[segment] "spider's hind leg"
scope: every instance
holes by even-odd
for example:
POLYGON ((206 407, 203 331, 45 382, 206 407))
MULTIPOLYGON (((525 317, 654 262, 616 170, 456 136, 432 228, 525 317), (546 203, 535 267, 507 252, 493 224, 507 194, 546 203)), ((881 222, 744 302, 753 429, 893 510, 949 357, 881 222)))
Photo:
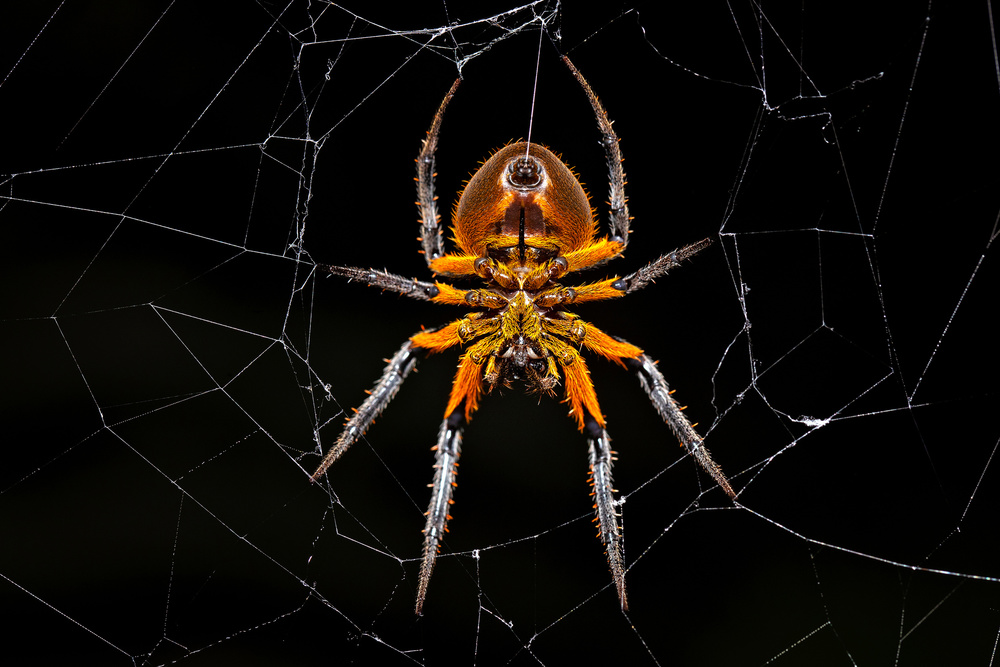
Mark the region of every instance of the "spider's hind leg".
POLYGON ((612 477, 612 467, 615 455, 610 446, 610 439, 606 431, 589 413, 586 418, 584 430, 587 436, 590 468, 590 480, 595 501, 594 506, 596 513, 595 521, 599 526, 599 536, 606 549, 608 561, 616 587, 622 610, 627 610, 624 557, 622 552, 623 542, 618 520, 612 477))
POLYGON ((656 409, 685 449, 732 499, 736 494, 720 467, 712 458, 701 437, 683 413, 682 408, 673 397, 664 377, 657 367, 655 362, 648 355, 643 354, 635 358, 627 360, 628 367, 636 373, 642 386, 656 409))
POLYGON ((368 397, 347 422, 336 443, 329 451, 310 478, 314 481, 318 480, 327 470, 367 429, 395 396, 400 386, 417 362, 418 349, 408 340, 388 362, 382 376, 370 391, 368 397))
POLYGON ((457 469, 465 420, 461 406, 452 411, 442 422, 435 448, 435 474, 431 485, 432 490, 424 533, 423 557, 420 570, 415 612, 421 614, 431 576, 433 572, 441 541, 447 529, 447 522, 451 518, 449 511, 456 482, 457 469))

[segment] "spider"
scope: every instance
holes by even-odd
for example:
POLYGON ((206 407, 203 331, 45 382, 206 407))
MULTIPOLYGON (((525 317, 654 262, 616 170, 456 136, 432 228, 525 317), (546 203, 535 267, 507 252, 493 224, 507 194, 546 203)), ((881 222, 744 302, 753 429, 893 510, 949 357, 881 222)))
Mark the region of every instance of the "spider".
POLYGON ((459 252, 445 253, 434 191, 434 157, 443 116, 461 81, 457 79, 439 105, 417 160, 418 207, 420 214, 422 252, 432 273, 450 278, 481 278, 486 285, 477 289, 463 289, 444 282, 425 282, 374 269, 320 265, 328 272, 420 300, 472 308, 469 314, 434 330, 423 330, 409 338, 388 362, 382 375, 311 477, 315 482, 361 436, 393 398, 421 355, 462 346, 462 352, 435 448, 435 470, 425 528, 415 612, 420 615, 450 513, 463 432, 485 392, 522 383, 528 391, 552 396, 561 382, 570 414, 587 440, 596 519, 622 610, 627 610, 625 567, 611 471, 615 456, 582 350, 590 352, 634 371, 650 400, 682 445, 728 495, 735 498, 734 491, 677 402, 655 362, 638 347, 606 333, 567 310, 570 305, 619 298, 639 290, 709 245, 708 238, 668 253, 630 275, 569 287, 557 281, 567 274, 598 266, 621 255, 627 246, 630 223, 619 142, 601 102, 568 57, 562 59, 585 92, 600 130, 609 173, 611 235, 595 240, 597 225, 588 197, 574 173, 553 152, 537 144, 512 143, 494 152, 466 184, 454 209, 452 230, 459 252))

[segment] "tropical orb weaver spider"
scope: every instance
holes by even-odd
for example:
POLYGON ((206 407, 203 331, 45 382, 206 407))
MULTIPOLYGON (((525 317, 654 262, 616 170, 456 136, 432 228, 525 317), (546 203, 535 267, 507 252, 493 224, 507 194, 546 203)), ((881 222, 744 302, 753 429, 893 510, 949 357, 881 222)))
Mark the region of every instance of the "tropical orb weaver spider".
POLYGON ((632 274, 568 288, 556 281, 568 273, 604 264, 622 254, 628 241, 630 219, 624 192, 625 179, 617 137, 601 103, 568 57, 562 58, 581 85, 593 109, 600 130, 610 176, 610 236, 595 240, 596 222, 587 196, 577 178, 556 154, 536 144, 513 143, 495 152, 476 172, 465 187, 454 210, 452 232, 460 253, 445 253, 434 191, 434 156, 444 113, 461 80, 456 80, 438 108, 417 160, 418 206, 421 216, 423 253, 432 273, 453 278, 480 277, 487 285, 479 289, 461 289, 440 281, 431 283, 372 269, 342 266, 321 266, 331 273, 420 300, 471 307, 473 312, 438 329, 417 332, 395 353, 361 407, 357 409, 311 478, 316 481, 366 430, 394 396, 422 352, 433 353, 457 346, 464 347, 434 451, 436 461, 426 525, 415 612, 420 615, 449 516, 464 424, 470 420, 485 390, 522 381, 530 392, 553 395, 561 380, 571 415, 588 440, 590 471, 596 519, 622 609, 627 609, 622 543, 611 473, 614 454, 588 369, 580 353, 583 348, 635 372, 654 406, 687 451, 731 498, 736 494, 674 398, 656 364, 640 348, 608 334, 566 310, 567 305, 622 297, 642 288, 709 245, 708 238, 666 254, 632 274))

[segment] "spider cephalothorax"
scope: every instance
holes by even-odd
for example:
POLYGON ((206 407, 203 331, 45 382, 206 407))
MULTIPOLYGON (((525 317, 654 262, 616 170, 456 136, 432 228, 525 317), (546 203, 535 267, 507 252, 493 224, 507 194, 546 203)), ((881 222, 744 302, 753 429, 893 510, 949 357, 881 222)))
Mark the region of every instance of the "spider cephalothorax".
POLYGON ((569 287, 558 281, 569 273, 601 265, 621 254, 627 245, 630 219, 626 202, 618 139, 599 100, 567 57, 564 61, 584 89, 601 130, 610 174, 610 235, 598 239, 596 221, 587 196, 575 175, 556 154, 538 144, 512 143, 494 153, 471 178, 455 206, 452 230, 458 252, 445 254, 433 189, 433 165, 442 116, 460 81, 456 81, 438 109, 418 159, 418 205, 421 215, 423 252, 433 273, 450 278, 479 278, 484 286, 468 290, 443 282, 427 283, 382 271, 342 266, 324 266, 332 273, 356 279, 418 299, 472 308, 472 312, 442 327, 413 335, 389 361, 384 373, 314 473, 316 480, 355 442, 390 401, 421 354, 464 347, 438 437, 432 496, 427 518, 416 608, 420 614, 448 518, 463 428, 477 408, 482 395, 496 387, 523 383, 530 392, 554 395, 560 383, 578 428, 587 435, 596 517, 622 608, 627 606, 620 534, 611 479, 612 453, 605 423, 582 351, 586 350, 635 371, 653 404, 680 441, 730 497, 736 495, 677 404, 656 364, 638 347, 607 334, 566 309, 572 305, 620 297, 640 289, 710 244, 707 239, 667 254, 632 274, 569 287))

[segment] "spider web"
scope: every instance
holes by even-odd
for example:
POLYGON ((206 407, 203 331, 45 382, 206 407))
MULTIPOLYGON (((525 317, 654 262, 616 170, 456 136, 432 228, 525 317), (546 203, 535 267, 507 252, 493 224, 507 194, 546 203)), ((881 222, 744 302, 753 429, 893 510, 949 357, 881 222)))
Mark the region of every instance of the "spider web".
POLYGON ((997 506, 996 338, 997 128, 1000 86, 993 4, 898 3, 875 12, 863 3, 717 3, 695 10, 612 2, 582 10, 574 4, 414 2, 390 10, 373 3, 206 3, 40 2, 7 4, 2 11, 0 216, 5 242, 2 312, 5 458, 0 483, 0 592, 6 654, 12 664, 316 664, 559 664, 579 656, 630 664, 994 664, 1000 632, 1000 557, 992 508, 997 506), (454 368, 454 355, 426 359, 376 425, 317 485, 307 477, 394 350, 421 326, 444 323, 458 312, 321 277, 315 262, 371 266, 427 278, 418 249, 412 161, 442 95, 459 73, 465 79, 445 118, 437 164, 442 209, 488 151, 527 133, 536 58, 540 68, 533 137, 560 152, 586 182, 604 222, 605 168, 587 101, 556 56, 568 52, 602 98, 622 140, 634 226, 628 254, 606 270, 625 274, 670 249, 710 236, 714 245, 667 279, 622 301, 578 308, 584 318, 643 347, 660 365, 740 495, 735 506, 679 450, 631 376, 595 361, 592 368, 616 450, 631 609, 622 614, 590 519, 585 444, 560 404, 509 393, 489 397, 467 430, 454 519, 420 620, 412 612, 435 434, 454 368))

